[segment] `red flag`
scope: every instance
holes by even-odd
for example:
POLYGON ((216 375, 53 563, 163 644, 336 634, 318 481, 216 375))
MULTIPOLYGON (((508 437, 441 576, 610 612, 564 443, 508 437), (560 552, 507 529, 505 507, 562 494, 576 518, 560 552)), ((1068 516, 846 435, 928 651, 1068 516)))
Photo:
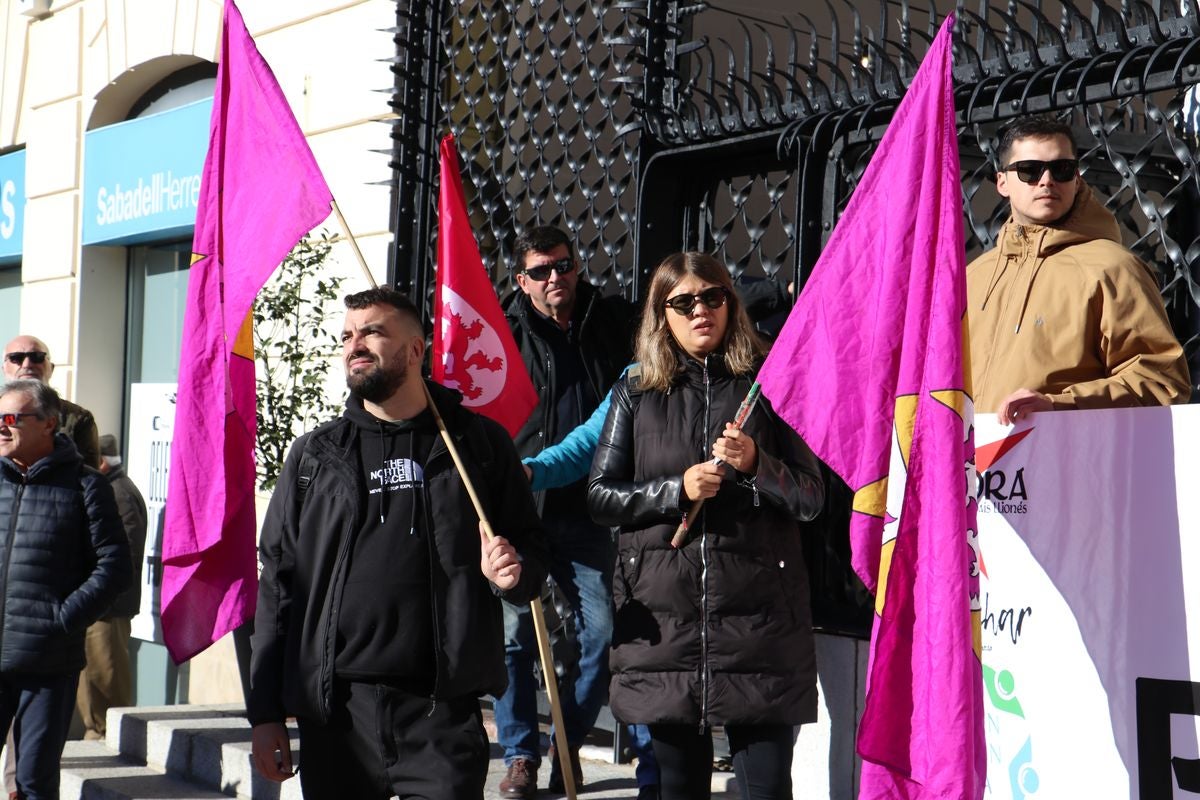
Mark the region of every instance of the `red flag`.
POLYGON ((470 224, 453 136, 448 135, 441 141, 441 157, 437 281, 435 294, 432 380, 461 392, 465 406, 500 423, 514 436, 537 404, 538 399, 481 258, 470 224))
POLYGON ((220 57, 210 125, 210 139, 198 205, 180 359, 178 393, 163 541, 162 625, 165 643, 176 664, 189 659, 254 615, 257 585, 254 506, 255 372, 249 312, 257 292, 299 239, 330 214, 332 195, 270 69, 260 55, 233 0, 226 0, 220 57))

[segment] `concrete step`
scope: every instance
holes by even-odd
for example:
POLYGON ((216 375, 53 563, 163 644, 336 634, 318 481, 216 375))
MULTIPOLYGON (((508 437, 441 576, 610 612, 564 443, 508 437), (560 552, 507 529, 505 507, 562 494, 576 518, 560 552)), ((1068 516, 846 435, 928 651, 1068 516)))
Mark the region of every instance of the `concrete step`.
MULTIPOLYGON (((108 746, 118 751, 122 757, 228 797, 302 800, 298 782, 293 779, 280 785, 266 781, 253 768, 251 753, 251 730, 240 705, 221 706, 169 706, 111 709, 108 715, 108 746)), ((298 734, 293 724, 290 728, 293 751, 298 750, 298 734)))
MULTIPOLYGON (((262 779, 253 768, 251 760, 251 731, 240 706, 182 706, 122 708, 109 710, 107 742, 70 742, 63 761, 63 800, 82 798, 154 800, 172 798, 253 798, 257 800, 302 800, 298 778, 276 784, 262 779)), ((581 753, 587 800, 628 800, 637 794, 633 764, 611 764, 613 746, 601 736, 596 743, 583 746, 581 753)), ((484 709, 484 725, 493 744, 485 799, 499 799, 498 785, 505 771, 501 748, 496 743, 495 728, 490 709, 484 709)), ((714 800, 737 798, 730 773, 713 773, 714 800)), ((550 765, 544 763, 539 775, 540 787, 547 786, 550 765)), ((293 752, 298 752, 298 732, 290 726, 293 752)))
POLYGON ((121 757, 102 742, 90 741, 69 741, 63 753, 60 790, 62 800, 202 800, 227 799, 226 795, 195 786, 157 770, 121 757))

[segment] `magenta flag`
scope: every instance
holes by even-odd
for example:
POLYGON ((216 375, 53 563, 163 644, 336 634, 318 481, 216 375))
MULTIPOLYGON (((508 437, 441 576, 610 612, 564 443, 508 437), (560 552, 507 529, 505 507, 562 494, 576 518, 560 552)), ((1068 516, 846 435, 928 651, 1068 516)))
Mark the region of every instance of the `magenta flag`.
POLYGON ((437 279, 435 293, 431 373, 433 380, 459 391, 463 397, 463 405, 502 424, 511 436, 515 436, 537 404, 538 397, 481 258, 469 219, 454 137, 448 134, 441 142, 437 279))
POLYGON ((972 405, 966 357, 966 306, 963 213, 952 84, 952 18, 945 20, 760 373, 763 393, 820 457, 855 490, 850 534, 854 568, 877 597, 865 706, 857 748, 863 759, 859 798, 981 798, 984 789, 985 761, 979 629, 979 599, 972 405))
POLYGON ((177 402, 163 540, 162 624, 165 643, 175 663, 187 660, 254 615, 257 585, 255 542, 255 373, 250 311, 258 291, 300 238, 330 214, 332 196, 274 75, 258 51, 233 0, 225 0, 220 60, 210 125, 210 139, 199 198, 181 348, 177 402))

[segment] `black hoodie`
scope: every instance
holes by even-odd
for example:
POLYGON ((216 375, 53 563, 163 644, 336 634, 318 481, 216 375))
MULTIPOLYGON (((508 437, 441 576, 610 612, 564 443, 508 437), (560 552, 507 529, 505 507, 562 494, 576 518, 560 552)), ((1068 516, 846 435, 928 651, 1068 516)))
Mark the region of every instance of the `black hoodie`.
POLYGON ((357 426, 360 443, 358 457, 365 514, 351 546, 342 598, 343 614, 338 617, 334 672, 341 677, 358 680, 403 682, 424 693, 431 686, 434 667, 432 652, 433 628, 430 598, 430 537, 421 507, 424 488, 424 467, 438 433, 432 416, 427 410, 411 420, 385 421, 372 415, 356 401, 347 405, 345 416, 357 426), (406 646, 395 646, 401 636, 406 646))
MULTIPOLYGON (((359 467, 360 428, 348 414, 300 438, 290 451, 263 524, 260 546, 261 565, 247 714, 252 724, 282 720, 290 714, 325 722, 334 709, 335 644, 342 616, 358 612, 342 607, 342 590, 354 537, 365 524, 363 472, 359 467), (307 473, 308 487, 301 492, 299 479, 307 473), (316 468, 308 473, 304 461, 316 468)), ((443 442, 436 441, 425 463, 421 515, 429 528, 432 553, 429 599, 435 637, 431 644, 435 673, 431 694, 435 699, 503 693, 507 683, 503 647, 503 620, 498 595, 520 605, 537 596, 546 573, 547 551, 527 480, 504 428, 461 407, 459 394, 427 382, 490 520, 517 550, 523 562, 519 585, 503 593, 481 575, 478 521, 462 479, 443 442)), ((410 649, 406 632, 389 641, 392 647, 410 649)))

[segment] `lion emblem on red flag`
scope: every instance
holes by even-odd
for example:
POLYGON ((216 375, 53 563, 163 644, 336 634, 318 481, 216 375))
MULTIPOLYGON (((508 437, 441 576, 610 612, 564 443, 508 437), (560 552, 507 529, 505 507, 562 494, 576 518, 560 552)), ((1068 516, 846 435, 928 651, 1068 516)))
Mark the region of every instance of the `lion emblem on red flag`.
POLYGON ((447 286, 442 286, 443 312, 440 320, 443 351, 444 385, 459 391, 464 396, 464 405, 471 407, 484 406, 497 397, 503 388, 507 370, 502 342, 496 332, 467 301, 447 286))

